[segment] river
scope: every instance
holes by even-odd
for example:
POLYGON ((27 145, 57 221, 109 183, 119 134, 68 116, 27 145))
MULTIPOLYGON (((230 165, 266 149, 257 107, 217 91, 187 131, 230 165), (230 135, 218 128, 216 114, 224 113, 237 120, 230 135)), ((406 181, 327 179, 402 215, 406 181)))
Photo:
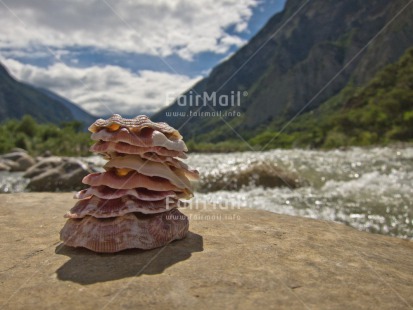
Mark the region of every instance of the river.
MULTIPOLYGON (((245 207, 266 210, 277 213, 341 222, 360 230, 405 238, 413 239, 413 185, 413 147, 393 147, 361 148, 352 148, 345 150, 319 151, 311 150, 272 150, 264 152, 251 152, 220 154, 190 154, 187 163, 201 172, 201 192, 195 194, 195 202, 234 207, 245 207), (209 181, 214 182, 216 175, 230 175, 234 179, 246 169, 254 170, 254 167, 262 167, 262 164, 274 166, 297 174, 302 181, 302 186, 297 188, 284 187, 268 188, 254 184, 254 173, 249 184, 237 189, 228 190, 226 184, 221 185, 225 189, 215 188, 214 192, 206 190, 209 181)), ((0 173, 0 190, 8 192, 24 191, 25 182, 21 180, 21 174, 4 173, 0 173)), ((82 159, 100 165, 104 162, 97 157, 90 157, 82 159)), ((257 169, 257 174, 262 173, 262 169, 257 169)), ((227 182, 232 183, 230 177, 227 182)))
POLYGON ((320 151, 308 150, 274 150, 258 153, 253 152, 222 154, 193 154, 188 161, 191 165, 197 167, 206 174, 213 174, 219 171, 241 170, 259 163, 274 163, 280 167, 295 172, 308 183, 304 186, 294 189, 287 187, 273 188, 269 189, 250 185, 238 191, 220 191, 202 194, 198 195, 198 199, 208 200, 212 202, 218 202, 241 201, 245 207, 267 210, 273 212, 341 222, 361 230, 406 238, 413 239, 413 185, 413 147, 387 147, 383 148, 353 148, 346 150, 320 151))

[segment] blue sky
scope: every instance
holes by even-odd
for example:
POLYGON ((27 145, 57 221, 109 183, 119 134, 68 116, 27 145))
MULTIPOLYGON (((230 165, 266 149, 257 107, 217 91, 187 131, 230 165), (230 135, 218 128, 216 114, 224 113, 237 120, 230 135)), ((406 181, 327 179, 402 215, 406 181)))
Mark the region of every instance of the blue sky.
POLYGON ((203 1, 179 0, 172 1, 162 0, 117 1, 109 0, 62 1, 44 0, 3 0, 0 4, 0 60, 16 78, 34 85, 47 88, 71 100, 89 112, 98 116, 114 113, 129 115, 144 113, 150 114, 170 103, 172 98, 190 87, 197 81, 207 75, 214 66, 233 53, 249 40, 266 23, 270 17, 283 8, 284 0, 225 0, 203 1))

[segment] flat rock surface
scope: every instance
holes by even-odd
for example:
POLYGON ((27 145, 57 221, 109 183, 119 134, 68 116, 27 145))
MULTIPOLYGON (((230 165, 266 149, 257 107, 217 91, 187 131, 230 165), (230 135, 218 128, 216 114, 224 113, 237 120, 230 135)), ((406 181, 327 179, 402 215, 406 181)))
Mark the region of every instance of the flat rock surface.
POLYGON ((408 309, 413 307, 413 242, 359 231, 336 223, 275 214, 251 209, 222 210, 206 209, 188 209, 182 211, 190 217, 190 232, 186 239, 172 243, 165 247, 147 251, 129 250, 116 254, 96 254, 88 250, 67 248, 59 242, 59 232, 65 222, 63 214, 75 204, 71 193, 24 193, 0 195, 0 309, 116 309, 120 308, 145 309, 408 309))

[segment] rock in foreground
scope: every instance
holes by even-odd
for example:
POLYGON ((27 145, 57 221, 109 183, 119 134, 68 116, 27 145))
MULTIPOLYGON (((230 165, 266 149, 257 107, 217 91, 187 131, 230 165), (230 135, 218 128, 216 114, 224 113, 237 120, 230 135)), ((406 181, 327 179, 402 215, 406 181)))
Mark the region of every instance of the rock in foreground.
POLYGON ((0 242, 2 249, 0 253, 0 303, 5 309, 44 308, 56 309, 127 308, 233 309, 407 309, 413 305, 413 242, 404 240, 361 232, 344 225, 247 209, 219 211, 211 209, 201 210, 182 210, 191 219, 190 232, 185 239, 151 251, 129 250, 113 255, 96 254, 87 250, 62 247, 59 238, 59 231, 65 220, 61 214, 72 205, 72 194, 25 193, 19 194, 0 195, 0 242))

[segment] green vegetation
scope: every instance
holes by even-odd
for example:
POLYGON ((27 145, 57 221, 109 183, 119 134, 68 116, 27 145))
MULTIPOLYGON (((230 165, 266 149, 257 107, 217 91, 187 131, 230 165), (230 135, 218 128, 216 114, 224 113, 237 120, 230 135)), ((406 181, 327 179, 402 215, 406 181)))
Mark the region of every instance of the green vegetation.
MULTIPOLYGON (((413 142, 413 49, 409 49, 396 63, 389 65, 382 70, 364 87, 356 87, 350 83, 337 95, 329 99, 317 109, 303 114, 290 123, 281 133, 284 123, 279 120, 274 120, 268 127, 256 130, 251 137, 251 132, 241 132, 241 134, 254 149, 287 148, 296 147, 327 148, 325 149, 347 146, 383 145, 394 142, 413 142)), ((250 149, 246 143, 240 140, 234 140, 223 142, 213 139, 217 130, 224 130, 220 127, 189 142, 192 150, 201 151, 237 151, 250 149)))
POLYGON ((49 150, 53 155, 68 156, 83 156, 90 155, 89 147, 91 143, 90 135, 82 131, 83 123, 76 121, 64 122, 59 126, 51 124, 39 124, 30 116, 26 115, 20 120, 9 120, 0 124, 0 153, 4 153, 9 152, 13 147, 23 148, 33 155, 41 155, 49 150))
MULTIPOLYGON (((322 130, 321 135, 315 146, 329 148, 354 145, 361 146, 377 144, 386 144, 390 142, 399 141, 409 142, 413 140, 413 49, 411 49, 396 63, 388 66, 382 70, 372 79, 368 85, 360 89, 353 89, 352 95, 337 106, 334 113, 322 113, 317 127, 322 130)), ((314 123, 306 129, 314 132, 314 123)), ((301 141, 307 144, 311 141, 305 140, 301 141)))

